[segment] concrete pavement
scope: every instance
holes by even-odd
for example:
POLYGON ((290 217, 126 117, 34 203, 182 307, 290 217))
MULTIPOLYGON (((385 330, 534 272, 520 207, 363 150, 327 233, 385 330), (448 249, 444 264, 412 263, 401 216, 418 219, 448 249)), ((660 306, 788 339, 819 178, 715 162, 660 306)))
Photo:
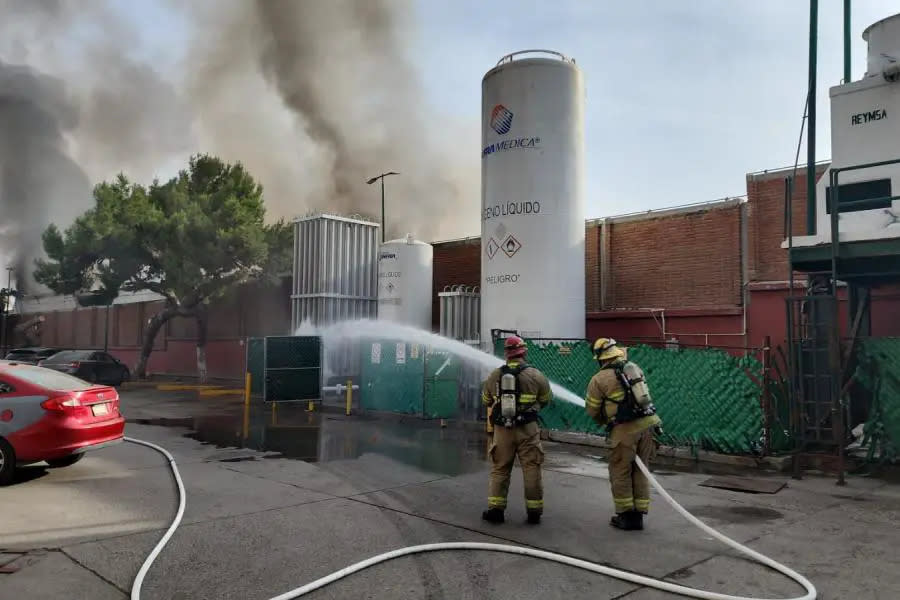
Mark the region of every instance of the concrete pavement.
MULTIPOLYGON (((266 599, 377 553, 409 545, 441 541, 480 541, 528 545, 711 590, 757 597, 798 596, 799 588, 781 576, 743 560, 705 536, 657 500, 643 532, 621 533, 606 525, 612 508, 604 464, 589 455, 596 450, 548 443, 545 482, 547 507, 544 523, 534 528, 525 524, 520 473, 514 473, 506 525, 492 527, 480 521, 487 485, 486 441, 483 433, 441 428, 413 419, 390 423, 364 419, 315 417, 284 407, 273 418, 270 412, 254 411, 243 440, 242 406, 226 399, 140 390, 123 392, 123 410, 130 419, 127 434, 163 445, 175 455, 187 486, 188 502, 184 523, 147 576, 144 599, 266 599)), ((145 448, 125 444, 95 452, 74 466, 55 470, 32 467, 11 487, 0 489, 0 565, 9 557, 16 573, 0 575, 0 599, 126 598, 135 573, 174 515, 177 494, 163 457, 145 448)), ((807 575, 818 587, 822 598, 892 599, 900 596, 900 573, 893 568, 900 517, 900 487, 872 479, 850 478, 848 487, 838 488, 831 479, 788 480, 788 486, 774 495, 754 495, 698 486, 707 476, 662 471, 659 479, 684 506, 713 526, 807 575)), ((556 564, 500 554, 455 552, 397 559, 312 594, 309 598, 483 598, 650 599, 674 597, 556 564)))

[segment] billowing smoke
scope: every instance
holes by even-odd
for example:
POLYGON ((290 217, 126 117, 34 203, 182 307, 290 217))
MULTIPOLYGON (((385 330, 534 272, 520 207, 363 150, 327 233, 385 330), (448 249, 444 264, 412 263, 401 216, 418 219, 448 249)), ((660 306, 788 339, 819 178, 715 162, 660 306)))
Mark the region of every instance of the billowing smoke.
POLYGON ((366 179, 391 170, 401 173, 386 180, 386 210, 389 235, 411 232, 426 239, 463 235, 476 229, 479 181, 477 117, 462 125, 431 114, 408 53, 415 26, 409 21, 416 10, 410 0, 331 0, 327 2, 298 2, 290 0, 216 1, 205 4, 190 3, 197 33, 191 53, 191 96, 196 112, 199 136, 234 159, 239 157, 264 181, 268 208, 283 216, 313 210, 380 216, 380 189, 365 184, 366 179))
POLYGON ((18 262, 30 265, 40 250, 40 232, 52 221, 63 227, 91 205, 90 186, 122 171, 139 182, 173 175, 191 153, 207 152, 243 162, 263 184, 270 218, 291 217, 318 210, 380 218, 380 189, 364 181, 387 170, 401 173, 386 180, 388 235, 411 233, 428 240, 470 234, 476 229, 479 188, 477 115, 462 123, 434 113, 421 90, 411 57, 409 40, 415 35, 412 0, 330 0, 321 2, 286 0, 198 0, 188 3, 160 1, 153 14, 167 14, 168 21, 152 28, 158 34, 180 24, 171 44, 184 46, 176 58, 142 50, 146 32, 136 29, 120 12, 123 5, 102 0, 0 0, 0 208, 4 217, 0 232, 0 254, 14 253, 18 262))
POLYGON ((11 65, 0 60, 0 168, 0 212, 3 216, 3 226, 0 231, 0 262, 16 267, 18 272, 28 272, 28 263, 41 253, 41 232, 52 221, 69 222, 89 205, 90 189, 88 178, 81 169, 66 153, 63 135, 74 128, 77 121, 77 113, 61 81, 36 72, 28 67, 11 65))
POLYGON ((135 34, 109 12, 105 2, 89 0, 75 4, 51 0, 0 0, 0 195, 0 212, 4 216, 0 233, 0 264, 15 266, 24 289, 36 287, 31 279, 35 258, 43 255, 41 233, 52 222, 63 228, 92 205, 91 188, 98 181, 124 171, 137 180, 149 180, 173 153, 189 151, 190 119, 173 88, 148 65, 129 57, 127 40, 135 34), (92 42, 72 42, 72 31, 92 32, 92 42))

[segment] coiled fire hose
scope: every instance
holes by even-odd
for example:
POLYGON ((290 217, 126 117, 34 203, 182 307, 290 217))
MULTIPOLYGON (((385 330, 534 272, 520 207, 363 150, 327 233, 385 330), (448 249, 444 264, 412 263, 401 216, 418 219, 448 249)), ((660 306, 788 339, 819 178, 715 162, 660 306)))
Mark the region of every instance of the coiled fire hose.
MULTIPOLYGON (((700 590, 652 578, 559 554, 520 546, 470 542, 450 542, 419 545, 402 548, 381 554, 359 562, 302 586, 272 598, 269 600, 289 600, 298 598, 372 566, 400 557, 429 552, 457 550, 498 552, 533 557, 567 565, 643 586, 688 597, 709 600, 783 600, 753 598, 700 590)), ((725 536, 696 518, 685 509, 660 485, 640 459, 636 457, 635 462, 659 494, 681 515, 704 532, 743 554, 768 567, 783 574, 806 589, 805 595, 785 600, 816 600, 817 592, 812 583, 802 575, 782 564, 725 536)), ((133 438, 126 437, 125 441, 148 447, 160 453, 167 459, 178 488, 179 496, 178 510, 170 526, 145 560, 135 578, 131 592, 131 600, 140 600, 141 587, 147 573, 180 524, 186 507, 186 493, 175 459, 166 449, 153 443, 133 438)))

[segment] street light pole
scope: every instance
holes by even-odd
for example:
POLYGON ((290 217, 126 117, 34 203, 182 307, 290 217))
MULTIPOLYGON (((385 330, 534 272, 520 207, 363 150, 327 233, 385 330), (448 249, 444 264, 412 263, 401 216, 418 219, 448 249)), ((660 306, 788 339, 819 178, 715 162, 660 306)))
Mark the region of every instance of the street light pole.
POLYGON ((382 243, 385 243, 386 226, 385 215, 385 199, 384 178, 393 175, 399 175, 399 173, 391 171, 392 172, 387 172, 371 178, 366 183, 370 185, 380 180, 381 184, 381 204, 382 238, 382 243))
POLYGON ((10 298, 12 294, 11 285, 11 278, 14 267, 8 267, 6 268, 8 275, 7 285, 0 295, 3 301, 0 314, 0 348, 2 348, 3 356, 6 356, 7 336, 7 314, 9 310, 10 298))

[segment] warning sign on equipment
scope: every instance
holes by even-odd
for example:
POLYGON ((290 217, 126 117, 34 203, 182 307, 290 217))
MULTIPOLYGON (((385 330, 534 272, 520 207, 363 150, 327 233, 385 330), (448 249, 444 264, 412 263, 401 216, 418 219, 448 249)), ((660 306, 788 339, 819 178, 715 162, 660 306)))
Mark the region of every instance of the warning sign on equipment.
POLYGON ((509 234, 504 240, 501 246, 503 251, 507 256, 511 258, 521 249, 522 245, 512 234, 509 234))
POLYGON ((492 236, 487 244, 486 248, 486 252, 489 259, 492 259, 496 254, 499 249, 499 245, 497 241, 492 236))

